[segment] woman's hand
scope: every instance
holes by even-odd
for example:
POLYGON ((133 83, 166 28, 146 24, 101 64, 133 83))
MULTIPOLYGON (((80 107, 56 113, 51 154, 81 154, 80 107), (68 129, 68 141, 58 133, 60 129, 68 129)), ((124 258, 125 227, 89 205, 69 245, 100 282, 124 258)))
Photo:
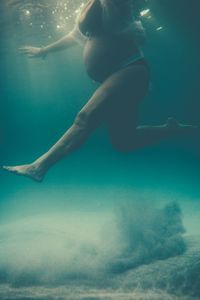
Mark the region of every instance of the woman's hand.
POLYGON ((43 60, 46 56, 47 54, 47 50, 46 52, 45 48, 27 46, 19 48, 19 53, 24 54, 22 55, 26 55, 30 58, 43 58, 43 60))

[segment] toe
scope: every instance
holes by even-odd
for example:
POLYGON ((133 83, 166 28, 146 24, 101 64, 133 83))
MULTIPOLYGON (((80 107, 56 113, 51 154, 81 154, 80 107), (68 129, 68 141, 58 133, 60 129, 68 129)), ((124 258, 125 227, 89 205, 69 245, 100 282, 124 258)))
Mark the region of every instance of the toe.
POLYGON ((2 169, 8 171, 10 170, 10 167, 6 166, 2 166, 2 169))
POLYGON ((4 169, 2 170, 5 170, 9 172, 17 172, 16 168, 14 167, 6 166, 1 167, 4 169))

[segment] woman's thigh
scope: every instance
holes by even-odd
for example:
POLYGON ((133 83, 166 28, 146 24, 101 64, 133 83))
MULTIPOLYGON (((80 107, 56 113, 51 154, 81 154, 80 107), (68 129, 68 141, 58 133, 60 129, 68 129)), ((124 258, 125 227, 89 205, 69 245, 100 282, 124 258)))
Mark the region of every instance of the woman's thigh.
POLYGON ((91 98, 83 108, 79 114, 83 115, 94 128, 104 122, 106 122, 108 126, 110 136, 114 135, 118 130, 123 131, 130 127, 135 127, 137 122, 136 123, 137 115, 137 108, 140 101, 145 95, 148 89, 149 78, 148 71, 145 66, 141 65, 133 65, 115 73, 102 83, 102 84, 95 92, 91 98))
POLYGON ((146 94, 148 90, 149 82, 149 78, 148 71, 145 66, 139 65, 133 65, 123 71, 125 72, 121 74, 122 78, 118 86, 118 92, 115 99, 115 104, 110 109, 107 122, 109 134, 112 143, 114 147, 122 151, 129 151, 132 149, 132 145, 134 141, 135 130, 137 126, 138 122, 138 110, 139 104, 146 94))

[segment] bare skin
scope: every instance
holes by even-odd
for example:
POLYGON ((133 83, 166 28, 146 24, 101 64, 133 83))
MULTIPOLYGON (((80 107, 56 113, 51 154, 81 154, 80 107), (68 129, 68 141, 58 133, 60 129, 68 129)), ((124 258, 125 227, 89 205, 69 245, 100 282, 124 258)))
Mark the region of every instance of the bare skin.
MULTIPOLYGON (((137 122, 138 108, 140 102, 148 92, 149 80, 149 71, 145 64, 132 64, 116 72, 111 72, 114 63, 128 56, 136 51, 134 41, 130 43, 130 38, 126 32, 125 36, 121 36, 109 43, 107 37, 100 37, 90 38, 85 46, 84 55, 87 70, 91 78, 99 80, 102 84, 95 92, 91 98, 77 115, 72 125, 66 132, 48 151, 33 162, 29 164, 17 166, 4 166, 3 169, 17 175, 25 176, 41 183, 50 168, 59 161, 70 154, 81 146, 85 142, 93 131, 106 122, 111 142, 116 149, 124 152, 128 152, 157 143, 164 139, 180 135, 193 133, 200 129, 196 126, 181 124, 173 118, 169 118, 166 123, 158 126, 138 126, 137 122), (117 44, 119 49, 117 56, 111 55, 115 51, 117 44), (108 69, 101 69, 101 65, 105 64, 105 59, 108 69), (99 46, 103 48, 99 54, 99 46), (124 44, 121 43, 124 39, 124 44)), ((20 52, 32 58, 42 58, 52 52, 70 48, 78 44, 70 34, 55 43, 43 48, 31 47, 24 47, 20 49, 20 52)))
MULTIPOLYGON (((70 146, 67 150, 67 140, 70 139, 70 130, 68 130, 64 136, 46 153, 42 156, 32 163, 18 166, 2 166, 3 169, 19 176, 24 176, 32 179, 37 182, 42 182, 46 174, 50 167, 65 156, 67 156, 70 152, 70 146), (53 160, 53 156, 55 156, 53 160)), ((138 140, 134 141, 135 146, 132 150, 154 144, 154 143, 158 142, 163 139, 172 137, 178 135, 186 134, 195 132, 200 129, 196 126, 188 125, 184 125, 177 122, 176 119, 168 118, 167 123, 162 125, 156 126, 141 126, 136 128, 136 131, 139 137, 138 140), (147 135, 149 138, 148 140, 147 135)), ((87 135, 83 134, 83 135, 79 132, 78 134, 80 139, 84 139, 87 135)), ((70 129, 74 132, 73 125, 70 129)))

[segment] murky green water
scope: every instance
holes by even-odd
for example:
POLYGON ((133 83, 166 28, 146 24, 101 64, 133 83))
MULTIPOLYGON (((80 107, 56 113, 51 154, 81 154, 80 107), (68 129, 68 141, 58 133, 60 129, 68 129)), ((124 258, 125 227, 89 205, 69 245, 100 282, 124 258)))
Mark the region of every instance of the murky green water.
MULTIPOLYGON (((51 170, 42 184, 37 184, 27 179, 0 172, 0 295, 1 299, 177 299, 197 299, 200 295, 198 286, 199 278, 199 198, 200 143, 198 135, 176 138, 164 141, 158 145, 139 150, 129 154, 118 153, 111 147, 105 127, 100 128, 91 137, 82 148, 58 164, 51 170), (165 217, 163 211, 165 206, 173 202, 179 203, 183 215, 178 211, 167 211, 165 217), (182 221, 186 230, 187 238, 182 232, 182 221), (157 230, 161 227, 167 235, 163 239, 163 232, 157 230), (149 251, 152 247, 155 251, 149 257, 149 251), (161 256, 163 252, 168 254, 161 256)), ((50 147, 72 123, 77 113, 86 102, 98 86, 85 73, 81 48, 75 48, 66 52, 51 54, 44 60, 30 60, 18 54, 18 48, 23 45, 45 45, 55 40, 71 30, 81 1, 2 1, 0 5, 1 15, 0 83, 1 87, 0 108, 1 164, 18 164, 31 162, 50 147)), ((199 76, 198 5, 197 1, 177 1, 153 1, 141 6, 141 10, 150 8, 150 12, 141 17, 147 32, 147 42, 144 51, 152 70, 152 86, 149 94, 140 105, 140 124, 157 124, 164 123, 168 116, 173 116, 182 122, 199 124, 199 105, 200 93, 199 76)))

